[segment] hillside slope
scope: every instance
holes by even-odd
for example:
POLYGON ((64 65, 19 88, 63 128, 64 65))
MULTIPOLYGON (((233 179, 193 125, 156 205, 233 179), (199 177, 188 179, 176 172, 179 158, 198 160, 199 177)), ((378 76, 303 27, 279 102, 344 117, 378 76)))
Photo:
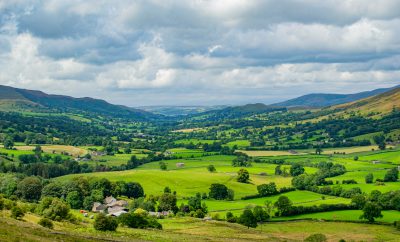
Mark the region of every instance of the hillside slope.
POLYGON ((397 87, 393 87, 391 88, 383 88, 370 91, 363 92, 351 94, 324 94, 320 93, 314 94, 308 94, 303 96, 278 103, 272 105, 276 106, 291 107, 312 107, 317 108, 331 106, 355 101, 373 96, 392 90, 397 87))
POLYGON ((5 111, 37 111, 42 112, 57 111, 62 112, 83 113, 93 115, 101 115, 122 118, 127 118, 141 120, 156 118, 159 116, 139 109, 130 108, 125 106, 111 104, 103 100, 90 98, 86 97, 82 98, 76 98, 60 95, 51 95, 40 91, 36 91, 16 88, 0 85, 0 110, 5 111))
POLYGON ((392 111, 394 107, 398 109, 400 106, 400 87, 393 89, 381 94, 367 98, 357 101, 339 105, 335 106, 330 109, 341 111, 358 111, 362 113, 368 113, 375 112, 384 114, 392 111))

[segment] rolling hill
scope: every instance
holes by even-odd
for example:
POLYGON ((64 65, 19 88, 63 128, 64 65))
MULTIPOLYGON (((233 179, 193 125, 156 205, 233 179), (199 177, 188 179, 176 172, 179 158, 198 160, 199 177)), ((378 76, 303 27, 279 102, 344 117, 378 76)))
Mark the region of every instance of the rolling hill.
POLYGON ((351 102, 366 98, 380 94, 391 90, 400 86, 395 86, 397 87, 387 88, 375 89, 375 90, 357 93, 351 94, 325 94, 319 93, 313 94, 309 94, 285 101, 280 103, 272 104, 273 106, 294 107, 307 107, 318 108, 332 106, 351 102))
POLYGON ((360 100, 331 107, 333 109, 339 111, 358 111, 362 113, 369 113, 374 112, 384 114, 388 113, 392 111, 394 107, 398 109, 400 106, 400 87, 397 87, 386 92, 370 97, 360 100))
POLYGON ((60 95, 52 95, 39 91, 29 90, 0 85, 0 110, 5 111, 22 111, 45 112, 55 111, 62 112, 81 113, 93 115, 100 115, 121 118, 126 118, 138 120, 145 120, 158 118, 160 116, 138 109, 136 109, 120 105, 113 105, 103 100, 90 98, 89 97, 77 98, 60 95))

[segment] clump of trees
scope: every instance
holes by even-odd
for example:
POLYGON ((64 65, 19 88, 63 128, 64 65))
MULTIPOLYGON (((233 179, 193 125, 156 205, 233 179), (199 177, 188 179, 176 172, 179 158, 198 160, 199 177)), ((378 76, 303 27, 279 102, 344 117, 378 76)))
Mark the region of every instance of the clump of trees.
POLYGON ((232 162, 232 166, 237 167, 251 167, 252 159, 248 155, 244 153, 238 152, 239 153, 234 153, 236 154, 236 158, 234 158, 232 162))

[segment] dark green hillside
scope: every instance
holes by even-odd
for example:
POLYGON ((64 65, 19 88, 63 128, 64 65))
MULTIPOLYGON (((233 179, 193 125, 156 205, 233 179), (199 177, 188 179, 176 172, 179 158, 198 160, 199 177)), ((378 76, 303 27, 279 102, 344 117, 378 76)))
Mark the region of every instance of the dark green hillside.
POLYGON ((276 106, 293 107, 313 107, 317 108, 320 107, 324 107, 341 104, 351 102, 365 98, 380 94, 389 91, 394 88, 383 88, 370 91, 363 92, 351 94, 324 94, 320 93, 314 94, 309 94, 282 102, 274 104, 272 104, 276 106))
POLYGON ((0 86, 0 109, 6 111, 26 110, 30 111, 65 112, 79 113, 93 115, 108 116, 116 118, 125 118, 139 120, 157 119, 159 116, 145 111, 124 106, 111 104, 103 100, 90 98, 86 97, 82 98, 76 98, 60 95, 50 95, 40 91, 21 89, 4 86, 0 86))

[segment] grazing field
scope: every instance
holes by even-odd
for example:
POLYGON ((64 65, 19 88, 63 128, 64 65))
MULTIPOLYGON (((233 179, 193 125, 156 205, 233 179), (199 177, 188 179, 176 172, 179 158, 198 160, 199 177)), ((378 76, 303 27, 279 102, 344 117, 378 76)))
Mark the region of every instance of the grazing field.
POLYGON ((232 141, 227 143, 226 145, 230 147, 232 147, 236 145, 238 148, 242 148, 249 147, 250 145, 250 141, 246 140, 235 140, 237 141, 232 141))
POLYGON ((346 154, 357 153, 362 152, 376 150, 374 151, 379 150, 378 146, 374 145, 369 146, 351 147, 340 148, 326 149, 323 150, 322 154, 326 154, 343 153, 343 152, 346 154))
MULTIPOLYGON (((341 211, 335 211, 316 213, 299 215, 295 216, 285 217, 279 218, 275 218, 272 220, 285 220, 306 219, 310 219, 308 218, 314 219, 337 220, 356 221, 360 221, 362 220, 358 218, 362 215, 362 210, 345 210, 341 211)), ((388 211, 382 211, 383 218, 377 218, 376 221, 381 222, 392 223, 399 220, 400 216, 400 211, 397 211, 392 210, 388 211)))
MULTIPOLYGON (((41 147, 44 152, 49 153, 58 153, 56 154, 66 153, 73 156, 77 157, 78 156, 82 156, 88 153, 88 151, 84 149, 78 147, 62 145, 42 145, 41 147)), ((36 147, 34 146, 16 146, 15 148, 18 150, 31 151, 36 147)))
POLYGON ((195 145, 200 144, 198 143, 205 144, 211 144, 215 142, 219 142, 219 140, 210 140, 194 139, 181 139, 183 140, 178 140, 174 142, 177 144, 181 144, 186 145, 192 143, 195 145))
POLYGON ((278 156, 293 155, 297 155, 302 153, 293 153, 286 151, 273 151, 255 150, 238 150, 238 152, 241 152, 246 154, 250 156, 256 157, 269 156, 278 156))

